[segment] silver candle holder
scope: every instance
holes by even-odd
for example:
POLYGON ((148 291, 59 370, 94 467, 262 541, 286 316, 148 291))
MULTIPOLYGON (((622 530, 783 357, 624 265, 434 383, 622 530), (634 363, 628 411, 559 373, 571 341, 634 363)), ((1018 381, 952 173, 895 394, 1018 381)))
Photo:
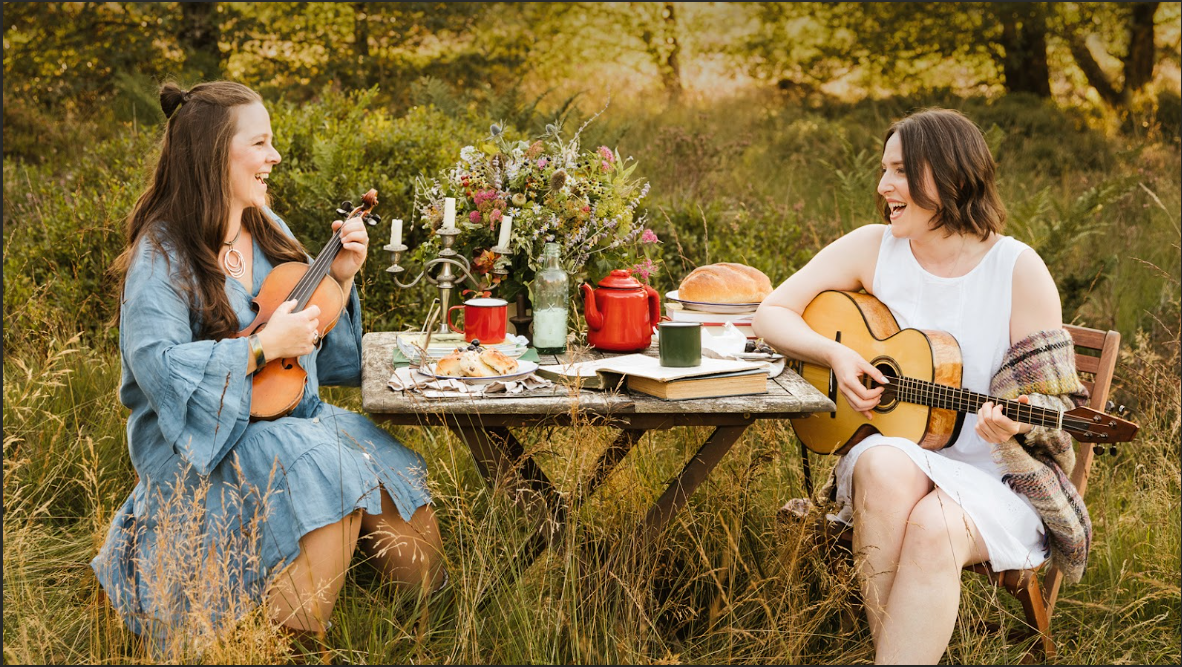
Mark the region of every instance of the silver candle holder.
MULTIPOLYGON (((400 280, 400 274, 406 271, 400 264, 401 255, 409 248, 403 244, 388 244, 382 248, 392 254, 392 265, 386 269, 398 287, 405 289, 413 287, 424 279, 437 287, 440 293, 441 321, 438 333, 450 333, 446 314, 450 305, 452 290, 467 281, 475 288, 481 288, 479 281, 473 276, 470 261, 452 248, 456 237, 461 231, 454 228, 441 228, 437 233, 442 240, 443 246, 440 250, 437 257, 426 262, 420 272, 408 284, 400 280), (438 273, 432 276, 432 269, 439 267, 438 273)), ((507 256, 509 249, 498 245, 489 250, 500 255, 494 264, 492 273, 503 278, 509 274, 507 267, 510 263, 507 256)))

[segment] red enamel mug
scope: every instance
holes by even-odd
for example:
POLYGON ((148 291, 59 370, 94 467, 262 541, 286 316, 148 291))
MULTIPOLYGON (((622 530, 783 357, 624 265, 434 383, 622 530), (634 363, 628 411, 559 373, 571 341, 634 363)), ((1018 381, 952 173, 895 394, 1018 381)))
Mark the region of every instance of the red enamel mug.
POLYGON ((453 331, 463 334, 466 341, 470 342, 477 339, 483 344, 497 344, 505 341, 507 326, 507 301, 495 298, 475 298, 448 309, 448 324, 453 331), (461 308, 463 309, 464 327, 460 328, 452 322, 452 312, 461 308))

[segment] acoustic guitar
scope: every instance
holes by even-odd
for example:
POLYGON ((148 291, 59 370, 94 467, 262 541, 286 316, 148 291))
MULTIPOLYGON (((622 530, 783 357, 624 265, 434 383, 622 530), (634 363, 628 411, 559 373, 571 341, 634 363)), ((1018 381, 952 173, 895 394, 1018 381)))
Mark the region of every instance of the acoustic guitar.
MULTIPOLYGON (((1064 411, 1043 408, 973 392, 961 387, 962 367, 960 347, 953 336, 943 331, 900 329, 889 309, 870 294, 828 290, 816 296, 803 312, 803 318, 813 331, 854 349, 888 378, 872 421, 855 411, 841 394, 831 368, 795 360, 796 372, 834 402, 838 410, 790 420, 799 438, 812 452, 843 454, 872 433, 906 438, 929 450, 939 450, 957 441, 967 411, 975 413, 986 401, 1002 405, 1005 415, 1016 422, 1065 429, 1081 442, 1124 442, 1132 439, 1139 427, 1134 423, 1085 407, 1064 411)), ((880 386, 874 380, 864 375, 866 387, 880 386)))

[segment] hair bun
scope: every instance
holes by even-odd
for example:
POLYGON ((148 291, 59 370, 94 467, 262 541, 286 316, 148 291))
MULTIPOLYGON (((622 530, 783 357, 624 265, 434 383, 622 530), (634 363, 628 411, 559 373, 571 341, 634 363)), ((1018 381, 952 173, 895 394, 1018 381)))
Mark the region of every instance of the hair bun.
POLYGON ((190 93, 181 89, 174 83, 169 82, 163 85, 160 90, 160 100, 161 108, 166 118, 170 118, 178 107, 183 103, 189 101, 190 93))

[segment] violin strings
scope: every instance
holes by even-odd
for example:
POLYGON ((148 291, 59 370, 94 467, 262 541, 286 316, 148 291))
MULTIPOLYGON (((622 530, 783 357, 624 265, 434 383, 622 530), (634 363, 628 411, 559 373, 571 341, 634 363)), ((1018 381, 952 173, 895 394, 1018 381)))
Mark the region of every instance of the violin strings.
MULTIPOLYGON (((343 243, 340 239, 340 230, 338 229, 330 240, 309 266, 309 268, 295 285, 286 300, 297 299, 296 311, 302 309, 310 298, 327 272, 326 265, 330 265, 339 250, 343 247, 343 243)), ((356 213, 362 216, 368 213, 368 209, 356 213)))
POLYGON ((327 270, 326 265, 330 263, 342 246, 338 230, 333 236, 318 256, 314 259, 309 268, 299 280, 289 296, 288 300, 294 298, 298 300, 297 310, 302 309, 320 283, 327 270))

